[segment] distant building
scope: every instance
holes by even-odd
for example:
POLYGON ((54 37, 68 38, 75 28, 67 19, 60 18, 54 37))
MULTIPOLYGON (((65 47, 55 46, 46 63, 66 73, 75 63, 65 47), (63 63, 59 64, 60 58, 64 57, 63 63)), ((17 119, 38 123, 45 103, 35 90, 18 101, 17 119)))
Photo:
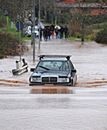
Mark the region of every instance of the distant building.
POLYGON ((81 2, 77 2, 76 0, 59 0, 59 2, 57 4, 57 8, 60 8, 60 10, 63 10, 67 9, 71 11, 69 12, 75 11, 71 9, 77 8, 78 9, 77 12, 79 13, 80 8, 81 9, 85 9, 83 10, 87 9, 85 10, 90 9, 90 14, 91 16, 95 16, 103 14, 107 14, 107 3, 97 3, 99 2, 94 3, 90 2, 92 3, 81 2))

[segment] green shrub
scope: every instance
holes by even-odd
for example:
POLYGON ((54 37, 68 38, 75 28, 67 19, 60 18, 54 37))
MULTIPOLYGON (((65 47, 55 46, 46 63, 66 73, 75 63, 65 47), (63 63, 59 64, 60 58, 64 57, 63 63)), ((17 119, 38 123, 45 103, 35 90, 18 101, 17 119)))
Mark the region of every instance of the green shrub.
POLYGON ((3 32, 1 33, 0 34, 0 58, 2 58, 10 55, 11 56, 19 55, 22 54, 24 46, 23 45, 21 41, 19 41, 19 39, 15 36, 11 34, 3 32))
POLYGON ((95 40, 95 36, 96 34, 97 33, 93 32, 92 33, 88 35, 87 34, 85 38, 90 41, 94 41, 95 40))
POLYGON ((96 34, 95 42, 96 41, 98 43, 107 44, 107 27, 105 28, 96 34))

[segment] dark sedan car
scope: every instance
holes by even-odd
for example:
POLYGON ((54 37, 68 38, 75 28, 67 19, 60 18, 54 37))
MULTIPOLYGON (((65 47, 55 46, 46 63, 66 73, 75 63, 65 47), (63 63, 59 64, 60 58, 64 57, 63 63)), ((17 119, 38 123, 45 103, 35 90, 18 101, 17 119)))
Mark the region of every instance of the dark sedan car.
POLYGON ((75 86, 77 79, 76 70, 73 65, 70 59, 70 56, 66 56, 54 55, 43 55, 39 56, 39 61, 36 67, 37 68, 31 68, 32 73, 29 79, 29 85, 46 84, 61 84, 66 85, 75 86))

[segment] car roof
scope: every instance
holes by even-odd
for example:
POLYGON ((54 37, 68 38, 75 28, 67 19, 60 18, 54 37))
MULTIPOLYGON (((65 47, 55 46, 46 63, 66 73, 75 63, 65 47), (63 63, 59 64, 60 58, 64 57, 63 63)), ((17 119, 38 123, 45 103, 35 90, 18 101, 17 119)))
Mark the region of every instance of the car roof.
POLYGON ((67 59, 63 58, 46 58, 44 59, 39 60, 41 61, 67 61, 67 59))
POLYGON ((72 56, 66 55, 40 55, 39 58, 39 60, 62 60, 67 61, 65 60, 70 60, 70 57, 72 56))

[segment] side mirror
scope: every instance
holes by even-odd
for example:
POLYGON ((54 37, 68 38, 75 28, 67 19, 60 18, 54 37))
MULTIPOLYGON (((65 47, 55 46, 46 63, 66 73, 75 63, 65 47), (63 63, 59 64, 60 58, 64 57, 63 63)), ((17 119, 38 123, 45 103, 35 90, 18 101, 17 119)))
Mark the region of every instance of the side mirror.
POLYGON ((34 72, 35 68, 31 68, 30 71, 33 72, 34 72))
POLYGON ((72 72, 76 73, 77 72, 76 69, 73 69, 72 72))

